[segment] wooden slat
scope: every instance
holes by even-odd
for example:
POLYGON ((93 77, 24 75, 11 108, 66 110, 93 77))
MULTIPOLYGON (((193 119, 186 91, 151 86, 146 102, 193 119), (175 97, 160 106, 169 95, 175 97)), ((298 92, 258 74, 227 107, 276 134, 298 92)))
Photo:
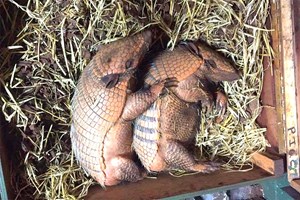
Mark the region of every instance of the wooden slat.
MULTIPOLYGON (((293 5, 294 13, 293 11, 294 15, 295 39, 295 55, 296 75, 296 84, 297 96, 296 96, 298 108, 297 106, 297 113, 300 113, 300 93, 299 95, 300 89, 300 2, 299 0, 295 0, 294 2, 293 0, 294 6, 293 5)), ((300 179, 293 179, 290 184, 294 189, 300 193, 300 179)), ((300 121, 298 118, 298 128, 300 125, 300 121)), ((298 134, 298 141, 300 141, 299 136, 300 134, 298 134)), ((300 148, 299 150, 299 155, 300 153, 300 148)))
POLYGON ((281 7, 282 27, 281 29, 282 33, 282 41, 283 63, 284 71, 283 75, 284 87, 284 98, 285 120, 285 136, 287 152, 287 166, 288 180, 290 181, 295 178, 299 178, 299 153, 298 140, 297 113, 296 94, 295 83, 296 79, 295 60, 295 56, 294 29, 292 7, 292 0, 281 0, 280 3, 281 7))
MULTIPOLYGON (((275 90, 276 108, 277 118, 277 125, 276 123, 274 127, 276 127, 277 131, 276 136, 278 143, 278 149, 280 154, 285 153, 286 153, 285 142, 284 131, 283 114, 284 110, 282 104, 283 106, 283 95, 282 88, 283 82, 282 77, 283 69, 283 58, 282 51, 281 46, 282 48, 282 43, 281 36, 282 38, 281 22, 282 24, 280 1, 273 1, 271 4, 271 19, 272 21, 271 28, 276 31, 271 31, 272 46, 274 50, 275 54, 275 58, 272 67, 274 71, 273 70, 273 75, 275 80, 274 84, 275 90)), ((269 117, 273 115, 269 115, 268 117, 269 117)))
POLYGON ((284 160, 280 157, 279 156, 268 153, 254 153, 251 159, 254 164, 268 172, 278 177, 284 174, 284 160))
POLYGON ((122 185, 107 187, 105 190, 98 186, 91 187, 86 198, 84 199, 89 200, 108 199, 112 200, 116 199, 120 200, 125 199, 129 199, 133 200, 138 199, 158 199, 191 193, 193 193, 214 188, 222 187, 234 184, 237 184, 248 181, 251 181, 263 178, 270 177, 271 175, 265 171, 259 168, 255 167, 254 169, 248 172, 225 172, 223 171, 210 174, 198 174, 190 176, 186 176, 178 178, 173 177, 167 174, 162 174, 158 176, 158 179, 145 179, 136 183, 130 183, 122 185))
POLYGON ((280 7, 278 3, 280 1, 275 1, 271 3, 271 11, 270 15, 269 20, 267 24, 268 29, 276 30, 270 32, 271 36, 272 43, 272 47, 274 51, 274 60, 264 59, 264 68, 263 87, 261 96, 261 100, 263 107, 262 112, 256 121, 262 126, 267 128, 266 137, 271 145, 268 149, 270 151, 282 154, 285 153, 285 143, 283 127, 283 112, 282 76, 282 66, 281 43, 281 38, 280 40, 281 32, 280 33, 281 27, 280 7))
POLYGON ((300 179, 295 179, 290 182, 291 187, 292 187, 297 191, 300 193, 300 179))
MULTIPOLYGON (((293 8, 294 8, 294 17, 295 35, 295 42, 296 48, 295 53, 296 53, 295 57, 296 67, 296 87, 297 93, 296 91, 297 97, 296 95, 297 101, 297 105, 298 105, 297 109, 298 117, 298 127, 300 127, 300 121, 299 117, 300 113, 300 0, 295 0, 293 8)), ((298 141, 300 141, 300 134, 298 134, 298 141)), ((295 188, 300 194, 300 188, 298 187, 299 191, 295 188)), ((299 155, 300 153, 300 148, 299 150, 299 155)), ((298 131, 299 133, 299 128, 298 131)))

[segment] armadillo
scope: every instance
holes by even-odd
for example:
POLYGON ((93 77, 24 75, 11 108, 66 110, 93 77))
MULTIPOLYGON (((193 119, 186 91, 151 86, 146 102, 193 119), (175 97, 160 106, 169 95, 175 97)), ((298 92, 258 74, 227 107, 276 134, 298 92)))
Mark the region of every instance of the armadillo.
POLYGON ((187 103, 178 98, 177 96, 171 93, 155 101, 155 103, 142 115, 135 120, 134 127, 133 147, 145 168, 149 171, 155 171, 157 172, 169 170, 197 171, 198 172, 207 173, 218 169, 218 164, 213 162, 198 162, 194 159, 193 154, 189 152, 188 147, 194 146, 193 142, 199 126, 200 119, 198 107, 197 103, 187 103))
MULTIPOLYGON (((133 147, 145 168, 149 171, 156 171, 156 172, 176 169, 177 170, 194 171, 207 173, 218 169, 218 164, 213 162, 202 163, 195 161, 192 154, 188 150, 187 146, 194 146, 193 143, 196 134, 198 130, 200 121, 199 108, 199 104, 195 103, 188 103, 184 101, 172 92, 169 93, 169 94, 155 101, 155 103, 145 112, 134 120, 133 147)), ((227 97, 222 92, 218 91, 216 93, 216 101, 217 107, 220 111, 221 115, 223 115, 227 106, 227 97)), ((206 89, 198 86, 198 89, 184 96, 198 102, 202 100, 201 94, 210 94, 206 89)), ((197 78, 195 76, 191 76, 185 80, 186 82, 193 83, 197 78)), ((209 96, 207 104, 211 104, 213 100, 209 96)), ((193 88, 197 88, 196 84, 193 88)))
POLYGON ((147 109, 156 99, 164 87, 164 80, 154 84, 147 90, 139 91, 135 93, 130 92, 131 87, 130 80, 140 61, 150 46, 151 40, 151 31, 146 31, 139 34, 121 39, 106 45, 99 50, 84 70, 78 82, 72 101, 72 122, 70 131, 72 146, 75 156, 84 170, 103 186, 119 184, 122 181, 136 181, 142 179, 143 175, 141 171, 132 160, 133 153, 131 148, 132 136, 131 120, 132 120, 147 109))
MULTIPOLYGON (((199 163, 195 161, 191 153, 189 153, 186 147, 192 142, 196 134, 200 119, 198 113, 198 109, 195 102, 203 102, 209 106, 211 105, 214 97, 208 90, 209 82, 228 81, 232 81, 239 78, 239 74, 231 64, 223 57, 208 47, 198 42, 194 43, 186 44, 186 47, 203 61, 201 66, 193 73, 186 78, 177 77, 180 81, 177 88, 168 95, 158 100, 145 112, 134 121, 134 130, 133 147, 145 168, 149 171, 161 171, 173 169, 181 169, 187 171, 209 172, 218 169, 217 163, 199 163)), ((149 71, 146 75, 145 80, 145 86, 150 85, 157 80, 168 77, 169 69, 171 69, 177 64, 164 61, 166 65, 162 65, 155 62, 151 64, 149 71)), ((225 112, 227 104, 227 98, 222 92, 216 92, 216 100, 217 106, 221 111, 221 116, 225 112)), ((184 68, 190 64, 190 60, 188 59, 178 67, 184 68)))
POLYGON ((144 78, 144 87, 147 88, 159 80, 163 80, 167 78, 175 77, 179 82, 178 87, 173 89, 174 94, 186 102, 193 102, 202 101, 202 104, 208 107, 211 107, 210 103, 212 102, 213 97, 212 93, 205 91, 210 87, 205 84, 209 82, 230 81, 236 80, 241 77, 238 72, 228 59, 199 40, 195 42, 182 42, 172 51, 165 50, 160 54, 149 64, 146 75, 144 78))

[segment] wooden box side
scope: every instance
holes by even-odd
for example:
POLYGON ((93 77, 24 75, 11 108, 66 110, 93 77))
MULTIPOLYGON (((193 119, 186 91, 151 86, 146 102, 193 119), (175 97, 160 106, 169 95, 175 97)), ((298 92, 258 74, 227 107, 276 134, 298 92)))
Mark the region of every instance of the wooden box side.
POLYGON ((295 46, 294 15, 293 17, 294 8, 293 1, 285 1, 281 0, 280 4, 282 16, 281 14, 282 21, 281 26, 282 37, 281 38, 282 42, 283 68, 283 76, 284 116, 284 130, 286 147, 287 167, 288 180, 291 181, 292 179, 299 178, 299 152, 298 131, 297 112, 296 89, 296 80, 295 46))
POLYGON ((172 197, 172 199, 182 199, 196 196, 201 194, 204 190, 207 191, 218 188, 225 190, 236 187, 236 183, 240 185, 244 183, 245 185, 257 183, 259 180, 272 177, 269 173, 260 168, 256 167, 254 169, 248 172, 229 172, 221 171, 210 174, 197 174, 188 176, 184 176, 179 178, 173 177, 168 174, 160 174, 158 179, 145 179, 139 182, 120 185, 108 187, 104 189, 99 186, 94 186, 90 188, 88 194, 85 198, 87 200, 110 199, 145 199, 143 200, 158 199, 172 197))
POLYGON ((284 132, 283 115, 284 111, 283 107, 282 76, 282 53, 281 48, 282 44, 281 37, 281 16, 279 0, 271 3, 271 10, 269 19, 268 23, 268 27, 271 31, 271 37, 272 47, 274 51, 274 60, 264 59, 264 71, 263 88, 261 96, 261 102, 263 107, 262 112, 257 121, 261 126, 267 128, 266 136, 271 146, 268 151, 276 153, 285 153, 285 145, 284 132))
MULTIPOLYGON (((298 127, 300 127, 299 112, 300 114, 300 97, 299 93, 300 89, 300 1, 298 0, 294 0, 293 3, 293 13, 295 32, 295 58, 296 78, 296 94, 297 94, 296 98, 298 107, 297 107, 298 127)), ((291 181, 291 186, 300 193, 300 179, 295 179, 291 181)), ((298 132, 298 144, 300 144, 300 139, 299 135, 300 135, 298 132)), ((299 150, 299 155, 300 153, 300 148, 299 150)))

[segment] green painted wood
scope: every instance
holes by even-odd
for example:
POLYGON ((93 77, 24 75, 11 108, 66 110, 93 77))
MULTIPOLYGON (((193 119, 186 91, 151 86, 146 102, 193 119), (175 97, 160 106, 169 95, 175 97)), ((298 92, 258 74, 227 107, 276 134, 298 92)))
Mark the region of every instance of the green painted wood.
MULTIPOLYGON (((265 181, 259 184, 263 187, 264 194, 266 199, 269 200, 291 200, 295 199, 293 198, 283 190, 282 189, 282 188, 290 186, 290 185, 287 178, 287 174, 277 178, 270 181, 265 181)), ((300 199, 300 194, 299 197, 300 199)))
POLYGON ((4 175, 1 161, 1 157, 0 160, 0 199, 3 200, 8 200, 8 198, 5 182, 4 175))
POLYGON ((163 200, 180 200, 188 198, 190 198, 202 195, 207 194, 230 190, 236 188, 255 184, 259 184, 263 186, 265 196, 267 200, 290 200, 294 199, 292 198, 285 192, 281 189, 281 188, 289 186, 289 182, 287 180, 287 176, 285 173, 284 175, 279 177, 275 177, 273 176, 255 180, 243 182, 241 183, 218 187, 206 190, 202 190, 202 191, 184 194, 170 197, 166 198, 163 198, 163 200))

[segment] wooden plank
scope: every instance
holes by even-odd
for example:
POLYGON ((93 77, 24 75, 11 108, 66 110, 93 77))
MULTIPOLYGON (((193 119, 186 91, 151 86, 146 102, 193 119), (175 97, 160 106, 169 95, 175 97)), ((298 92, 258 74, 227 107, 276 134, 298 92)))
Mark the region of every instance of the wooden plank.
POLYGON ((277 130, 277 134, 276 135, 278 143, 278 149, 280 154, 285 153, 286 153, 285 142, 284 128, 283 117, 284 110, 283 107, 283 94, 282 89, 283 81, 282 77, 283 69, 283 56, 281 46, 282 48, 282 39, 281 41, 282 34, 281 25, 282 21, 281 14, 281 10, 280 1, 273 1, 271 4, 271 16, 272 20, 271 23, 271 28, 275 30, 271 32, 272 46, 274 50, 275 54, 275 58, 272 66, 274 74, 273 74, 275 81, 274 85, 275 89, 276 108, 277 118, 277 123, 275 126, 277 130))
MULTIPOLYGON (((296 49, 295 53, 296 53, 295 57, 296 69, 296 91, 297 97, 296 95, 297 101, 297 105, 298 105, 297 109, 298 117, 298 127, 300 127, 300 121, 299 117, 300 109, 300 0, 295 0, 293 8, 294 8, 294 17, 295 35, 295 41, 296 49)), ((300 134, 298 134, 298 142, 300 142, 300 134)), ((300 153, 300 147, 299 150, 299 155, 300 153)), ((299 192, 300 192, 300 190, 296 190, 299 192)), ((299 130, 298 131, 299 133, 299 130)), ((299 146, 299 143, 298 144, 299 146)))
POLYGON ((254 164, 268 172, 276 176, 276 177, 280 176, 284 174, 284 160, 280 157, 276 155, 268 153, 254 153, 251 158, 251 160, 254 164))
POLYGON ((290 182, 291 187, 292 187, 297 191, 300 193, 300 179, 295 179, 290 182))
POLYGON ((211 174, 199 174, 188 176, 184 176, 179 178, 173 177, 167 174, 160 174, 157 179, 145 179, 136 183, 129 183, 121 185, 109 187, 103 189, 99 186, 95 186, 90 188, 88 195, 84 198, 87 200, 110 199, 111 200, 116 199, 120 200, 125 199, 158 199, 197 192, 214 188, 223 187, 228 186, 234 184, 240 184, 243 182, 257 180, 262 178, 271 177, 271 174, 257 167, 254 168, 254 169, 248 172, 224 172, 226 171, 215 172, 211 174))
POLYGON ((266 137, 272 147, 268 147, 268 151, 271 151, 275 153, 285 153, 285 143, 283 127, 283 110, 282 75, 282 66, 281 43, 281 25, 280 8, 279 1, 275 1, 271 3, 271 8, 270 17, 268 18, 267 27, 268 29, 276 30, 270 32, 271 36, 272 43, 272 47, 274 51, 274 60, 264 59, 264 72, 262 93, 260 98, 262 103, 263 108, 261 113, 257 120, 258 124, 262 127, 267 127, 266 137))
POLYGON ((287 152, 287 166, 288 180, 291 181, 292 179, 299 178, 299 150, 298 143, 297 110, 296 100, 295 77, 296 72, 295 67, 295 58, 294 29, 292 7, 292 1, 282 0, 280 2, 281 8, 281 12, 282 24, 281 22, 282 40, 283 64, 284 70, 283 74, 284 88, 284 94, 285 124, 285 136, 287 152))
MULTIPOLYGON (((300 1, 298 0, 293 1, 294 5, 293 7, 294 9, 293 15, 294 14, 295 40, 295 48, 296 48, 295 52, 295 56, 296 74, 296 87, 297 93, 296 91, 297 96, 296 97, 297 101, 297 105, 300 105, 300 93, 299 95, 300 89, 300 1)), ((300 179, 293 179, 290 184, 292 188, 293 188, 298 192, 300 193, 300 179)), ((297 113, 300 113, 300 106, 298 106, 297 109, 297 113)), ((298 118, 298 128, 300 125, 300 121, 298 118)), ((299 134, 298 135, 298 142, 300 141, 299 134)), ((300 152, 300 149, 298 149, 299 150, 300 152)))

